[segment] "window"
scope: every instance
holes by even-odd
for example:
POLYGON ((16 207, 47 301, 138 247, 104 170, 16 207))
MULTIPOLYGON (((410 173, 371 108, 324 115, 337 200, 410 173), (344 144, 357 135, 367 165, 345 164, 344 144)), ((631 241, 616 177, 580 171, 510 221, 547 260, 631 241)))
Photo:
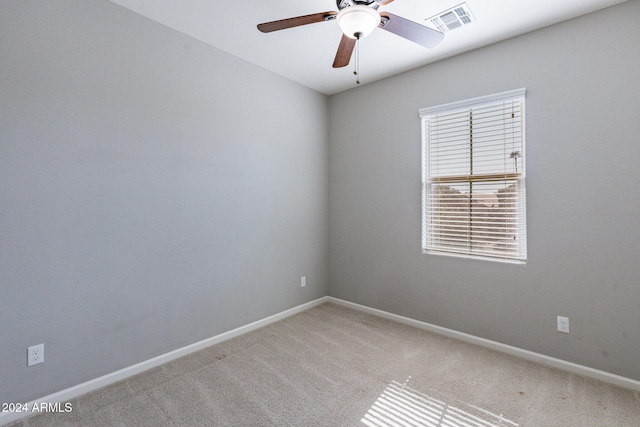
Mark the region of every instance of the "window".
POLYGON ((525 153, 525 88, 420 110, 423 135, 423 252, 525 263, 526 259, 525 153))

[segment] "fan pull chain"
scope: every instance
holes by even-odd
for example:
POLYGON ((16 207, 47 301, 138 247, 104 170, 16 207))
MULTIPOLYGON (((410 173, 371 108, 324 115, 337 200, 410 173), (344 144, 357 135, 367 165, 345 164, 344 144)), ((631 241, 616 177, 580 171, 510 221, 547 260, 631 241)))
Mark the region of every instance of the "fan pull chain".
POLYGON ((355 62, 355 67, 354 74, 357 78, 356 82, 359 86, 360 82, 359 75, 359 48, 361 33, 357 33, 355 34, 356 38, 355 57, 356 55, 355 62))

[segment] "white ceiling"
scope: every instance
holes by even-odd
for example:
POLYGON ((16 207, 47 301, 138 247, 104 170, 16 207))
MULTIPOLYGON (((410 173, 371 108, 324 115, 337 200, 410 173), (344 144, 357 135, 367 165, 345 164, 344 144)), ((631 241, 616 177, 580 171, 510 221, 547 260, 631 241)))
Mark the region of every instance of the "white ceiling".
MULTIPOLYGON (((335 21, 318 23, 265 34, 255 28, 259 23, 314 13, 338 10, 334 0, 109 0, 151 19, 325 94, 333 94, 356 86, 352 64, 341 69, 333 69, 332 64, 342 34, 335 21)), ((378 29, 360 42, 360 81, 364 84, 483 46, 616 4, 627 0, 465 0, 477 21, 448 33, 443 41, 433 49, 426 49, 386 31, 378 29)), ((459 4, 464 0, 396 0, 380 9, 427 25, 426 19, 459 4)))

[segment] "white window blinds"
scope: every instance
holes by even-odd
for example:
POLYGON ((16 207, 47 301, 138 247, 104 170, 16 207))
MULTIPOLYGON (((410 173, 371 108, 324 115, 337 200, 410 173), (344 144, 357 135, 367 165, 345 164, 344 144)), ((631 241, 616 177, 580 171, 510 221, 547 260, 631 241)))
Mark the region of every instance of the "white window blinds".
POLYGON ((522 262, 526 261, 525 151, 524 88, 494 95, 420 110, 423 133, 423 252, 445 254, 522 262))

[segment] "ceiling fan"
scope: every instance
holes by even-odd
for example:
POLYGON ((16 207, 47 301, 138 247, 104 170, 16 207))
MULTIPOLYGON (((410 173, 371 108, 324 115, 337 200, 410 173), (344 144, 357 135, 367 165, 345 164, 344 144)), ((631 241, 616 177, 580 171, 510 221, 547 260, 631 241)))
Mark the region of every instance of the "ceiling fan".
POLYGON ((394 1, 395 0, 336 0, 338 12, 333 11, 323 12, 263 23, 256 26, 261 32, 266 33, 314 23, 336 20, 343 33, 333 64, 333 68, 340 68, 348 65, 357 41, 368 35, 377 27, 381 28, 427 48, 435 47, 443 38, 445 34, 388 12, 378 12, 378 8, 394 1))

